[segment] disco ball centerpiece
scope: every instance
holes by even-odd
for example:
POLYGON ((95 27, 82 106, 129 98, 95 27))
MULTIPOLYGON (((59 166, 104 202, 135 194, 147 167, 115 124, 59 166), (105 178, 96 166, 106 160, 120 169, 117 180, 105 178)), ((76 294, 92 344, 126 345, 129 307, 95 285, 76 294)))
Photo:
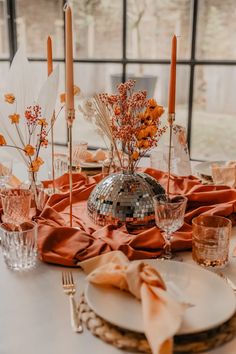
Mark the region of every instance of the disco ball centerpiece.
POLYGON ((153 178, 147 174, 143 173, 134 173, 123 171, 123 172, 111 174, 100 182, 94 189, 89 197, 87 206, 88 210, 88 214, 95 224, 103 226, 109 224, 120 226, 124 224, 126 225, 128 230, 134 228, 141 228, 153 226, 155 220, 153 200, 152 199, 155 194, 165 194, 164 188, 153 178))

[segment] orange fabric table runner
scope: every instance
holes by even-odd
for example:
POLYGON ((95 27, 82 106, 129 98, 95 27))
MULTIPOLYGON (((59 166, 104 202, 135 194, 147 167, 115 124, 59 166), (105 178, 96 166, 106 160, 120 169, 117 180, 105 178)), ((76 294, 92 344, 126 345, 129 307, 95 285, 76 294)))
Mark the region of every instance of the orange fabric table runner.
MULTIPOLYGON (((134 259, 155 258, 161 254, 164 243, 162 233, 158 228, 154 227, 131 234, 129 234, 124 226, 118 228, 112 225, 108 225, 103 227, 95 225, 87 215, 87 200, 91 192, 98 182, 103 178, 100 174, 93 177, 86 177, 81 174, 73 174, 73 224, 74 228, 69 228, 69 208, 68 175, 61 176, 56 182, 56 187, 60 189, 63 193, 59 194, 55 194, 49 197, 42 212, 38 217, 39 231, 38 246, 39 244, 39 255, 42 261, 69 266, 76 266, 77 262, 101 254, 114 250, 119 250, 125 253, 130 260, 134 259), (75 228, 77 225, 81 230, 75 228)), ((225 186, 202 185, 198 179, 192 176, 184 177, 171 176, 170 187, 170 193, 183 194, 188 197, 188 203, 185 218, 185 223, 181 229, 174 233, 172 245, 173 250, 186 250, 191 249, 192 228, 191 223, 192 218, 200 214, 205 213, 219 215, 229 217, 232 221, 236 220, 236 189, 231 189, 225 186)), ((165 189, 167 180, 167 174, 153 169, 146 169, 144 172, 157 179, 165 189)), ((44 182, 46 186, 50 182, 44 182)))

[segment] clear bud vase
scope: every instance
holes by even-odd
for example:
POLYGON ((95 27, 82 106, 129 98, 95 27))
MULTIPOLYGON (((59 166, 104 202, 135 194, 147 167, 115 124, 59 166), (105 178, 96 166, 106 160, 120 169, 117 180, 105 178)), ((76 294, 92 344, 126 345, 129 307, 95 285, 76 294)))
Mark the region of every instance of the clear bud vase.
POLYGON ((113 173, 118 172, 122 169, 121 168, 118 159, 115 155, 114 153, 114 149, 111 147, 110 151, 108 153, 108 158, 105 160, 104 161, 102 167, 102 173, 104 177, 113 173))
POLYGON ((42 183, 43 182, 38 181, 37 176, 37 172, 29 171, 28 174, 28 180, 23 182, 21 186, 21 187, 25 189, 29 189, 31 191, 33 203, 37 210, 41 211, 43 209, 44 203, 44 187, 42 183))

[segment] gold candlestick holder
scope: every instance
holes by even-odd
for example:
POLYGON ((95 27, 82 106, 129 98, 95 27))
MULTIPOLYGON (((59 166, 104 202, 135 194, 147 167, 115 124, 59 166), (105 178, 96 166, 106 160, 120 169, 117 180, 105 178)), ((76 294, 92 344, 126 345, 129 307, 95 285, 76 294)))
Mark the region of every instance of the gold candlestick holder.
POLYGON ((73 122, 75 118, 75 110, 73 109, 69 109, 67 112, 67 121, 68 127, 69 149, 69 170, 68 168, 69 176, 69 195, 70 213, 70 227, 72 227, 73 223, 73 215, 72 210, 73 212, 72 203, 72 190, 73 186, 72 171, 72 146, 73 146, 72 142, 73 122))
POLYGON ((170 187, 170 183, 171 165, 171 152, 172 140, 173 128, 173 124, 175 120, 175 113, 169 113, 168 116, 169 130, 169 143, 168 160, 168 172, 167 189, 167 195, 169 199, 170 187))
POLYGON ((54 156, 55 152, 54 145, 54 124, 56 119, 55 116, 55 112, 54 110, 53 115, 51 119, 51 145, 52 161, 52 175, 53 189, 53 193, 55 193, 55 165, 54 156))

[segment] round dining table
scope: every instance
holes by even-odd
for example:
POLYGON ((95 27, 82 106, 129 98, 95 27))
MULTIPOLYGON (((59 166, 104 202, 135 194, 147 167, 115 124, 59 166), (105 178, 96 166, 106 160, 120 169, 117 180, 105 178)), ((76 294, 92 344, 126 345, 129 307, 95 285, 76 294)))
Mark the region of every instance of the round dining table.
MULTIPOLYGON (((43 263, 39 261, 36 268, 27 272, 20 272, 9 270, 4 263, 2 255, 0 257, 0 279, 1 285, 0 289, 1 293, 0 298, 0 319, 1 323, 0 338, 0 354, 94 354, 111 354, 132 353, 118 349, 94 336, 85 328, 82 334, 73 332, 70 321, 70 313, 68 297, 63 293, 61 278, 62 272, 66 267, 43 263)), ((229 264, 221 271, 236 284, 236 257, 233 256, 233 251, 236 244, 236 228, 234 226, 231 238, 229 264)), ((76 292, 75 297, 77 302, 83 292, 86 282, 86 277, 82 270, 78 268, 69 268, 73 273, 74 278, 76 285, 76 292)), ((204 353, 210 354, 236 354, 236 338, 222 346, 204 353)), ((190 251, 179 253, 185 263, 195 264, 190 251)), ((222 297, 222 306, 225 301, 222 297)))

